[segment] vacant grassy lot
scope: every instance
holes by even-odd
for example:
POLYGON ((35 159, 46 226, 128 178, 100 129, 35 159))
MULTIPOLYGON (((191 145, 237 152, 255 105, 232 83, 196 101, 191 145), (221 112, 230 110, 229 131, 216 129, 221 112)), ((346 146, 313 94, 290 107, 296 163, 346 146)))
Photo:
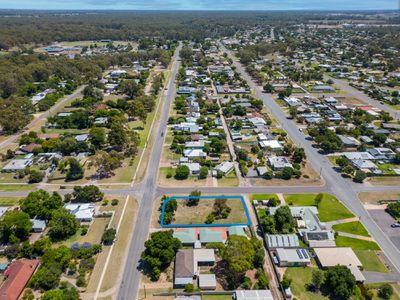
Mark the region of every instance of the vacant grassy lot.
MULTIPOLYGON (((207 216, 213 212, 214 199, 201 199, 198 205, 190 207, 186 205, 186 200, 178 200, 178 208, 175 214, 175 219, 174 224, 204 224, 206 220, 207 216)), ((247 223, 247 220, 241 200, 237 199, 227 199, 227 205, 232 209, 227 219, 223 219, 215 220, 214 224, 241 223, 247 223)))
POLYGON ((374 242, 357 239, 343 236, 337 236, 336 239, 336 243, 337 247, 350 247, 354 250, 380 250, 380 247, 374 242))
POLYGON ((369 237, 370 236, 368 232, 362 224, 358 221, 353 221, 355 222, 351 222, 340 224, 334 225, 332 228, 336 231, 354 234, 357 235, 369 237))
POLYGON ((379 201, 397 200, 400 199, 400 193, 398 192, 385 191, 381 191, 379 192, 363 192, 359 193, 359 198, 363 203, 374 204, 379 204, 379 201))
POLYGON ((367 271, 371 271, 387 273, 390 272, 382 262, 375 251, 369 250, 356 250, 355 252, 357 256, 360 260, 363 265, 364 270, 367 271))
MULTIPOLYGON (((342 204, 341 204, 337 198, 331 195, 327 194, 323 194, 323 198, 318 208, 319 213, 319 217, 322 222, 326 222, 350 218, 355 216, 342 204)), ((316 194, 292 194, 288 195, 284 195, 286 203, 293 206, 311 206, 315 205, 315 200, 316 194)))
POLYGON ((292 281, 291 286, 291 290, 293 294, 296 299, 307 300, 324 300, 329 298, 320 294, 314 293, 307 290, 307 285, 311 283, 313 269, 314 270, 318 269, 315 267, 301 267, 297 268, 287 268, 285 275, 289 277, 292 281))

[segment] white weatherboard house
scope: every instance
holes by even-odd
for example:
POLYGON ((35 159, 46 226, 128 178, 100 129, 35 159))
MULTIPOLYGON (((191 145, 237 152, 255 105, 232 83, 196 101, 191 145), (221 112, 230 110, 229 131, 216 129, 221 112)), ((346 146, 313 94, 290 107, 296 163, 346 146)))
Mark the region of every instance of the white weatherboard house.
POLYGON ((71 203, 65 205, 64 208, 68 210, 70 213, 74 215, 77 221, 82 222, 92 222, 95 211, 95 205, 91 203, 71 203))

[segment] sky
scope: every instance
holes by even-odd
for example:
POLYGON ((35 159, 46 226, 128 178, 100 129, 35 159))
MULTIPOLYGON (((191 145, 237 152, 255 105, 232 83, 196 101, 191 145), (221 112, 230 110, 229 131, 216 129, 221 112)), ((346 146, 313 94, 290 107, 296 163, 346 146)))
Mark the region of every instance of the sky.
POLYGON ((83 10, 87 9, 116 10, 258 10, 355 10, 376 10, 397 9, 397 2, 400 0, 0 0, 0 9, 50 9, 83 10))

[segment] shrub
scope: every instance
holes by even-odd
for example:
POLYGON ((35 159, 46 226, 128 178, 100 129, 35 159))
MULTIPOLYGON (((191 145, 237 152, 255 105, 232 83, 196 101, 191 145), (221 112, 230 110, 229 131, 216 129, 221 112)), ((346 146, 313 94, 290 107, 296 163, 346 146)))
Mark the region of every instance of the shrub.
POLYGON ((213 214, 209 214, 206 219, 205 223, 208 224, 212 224, 215 220, 215 218, 213 214))
POLYGON ((366 173, 360 170, 357 170, 353 179, 353 181, 359 183, 363 183, 363 182, 367 176, 366 177, 366 173))
POLYGON ((175 172, 175 179, 179 180, 183 180, 188 178, 190 173, 189 167, 185 165, 182 165, 178 166, 175 172))
POLYGON ((106 245, 108 245, 112 244, 115 238, 116 234, 116 230, 113 228, 109 228, 108 230, 107 228, 103 234, 102 239, 102 243, 106 245))
POLYGON ((117 206, 119 204, 119 200, 118 199, 114 199, 111 201, 111 205, 113 206, 117 206))

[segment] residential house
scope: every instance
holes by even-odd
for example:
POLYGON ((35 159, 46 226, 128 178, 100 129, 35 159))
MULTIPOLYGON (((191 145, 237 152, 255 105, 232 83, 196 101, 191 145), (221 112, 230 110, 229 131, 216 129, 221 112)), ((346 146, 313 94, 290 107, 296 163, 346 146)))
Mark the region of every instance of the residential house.
POLYGON ((295 234, 267 234, 265 237, 266 243, 268 247, 269 250, 273 250, 279 248, 298 248, 300 245, 298 236, 295 234))
POLYGON ((392 150, 388 148, 379 147, 377 148, 370 149, 366 150, 375 158, 373 159, 382 160, 383 160, 387 161, 393 159, 395 156, 395 152, 392 150))
POLYGON ((286 157, 282 156, 279 156, 275 157, 269 157, 268 159, 268 163, 274 171, 280 171, 286 167, 293 168, 292 164, 290 163, 286 157))
POLYGON ((21 295, 31 277, 34 273, 39 264, 39 260, 19 259, 20 260, 13 261, 4 273, 5 279, 3 283, 0 288, 0 300, 17 300, 21 295))
POLYGON ((278 263, 280 267, 295 267, 306 266, 310 264, 311 260, 309 255, 306 249, 299 248, 295 249, 277 248, 276 251, 276 256, 278 260, 278 263))
POLYGON ((82 222, 92 222, 95 211, 95 205, 91 203, 70 203, 63 206, 65 207, 63 208, 67 209, 70 213, 74 215, 77 221, 82 222))
POLYGON ((174 287, 183 287, 189 283, 193 283, 193 279, 200 275, 199 272, 200 271, 198 267, 204 265, 211 266, 215 264, 215 255, 213 249, 180 249, 176 254, 175 262, 174 283, 174 287))

